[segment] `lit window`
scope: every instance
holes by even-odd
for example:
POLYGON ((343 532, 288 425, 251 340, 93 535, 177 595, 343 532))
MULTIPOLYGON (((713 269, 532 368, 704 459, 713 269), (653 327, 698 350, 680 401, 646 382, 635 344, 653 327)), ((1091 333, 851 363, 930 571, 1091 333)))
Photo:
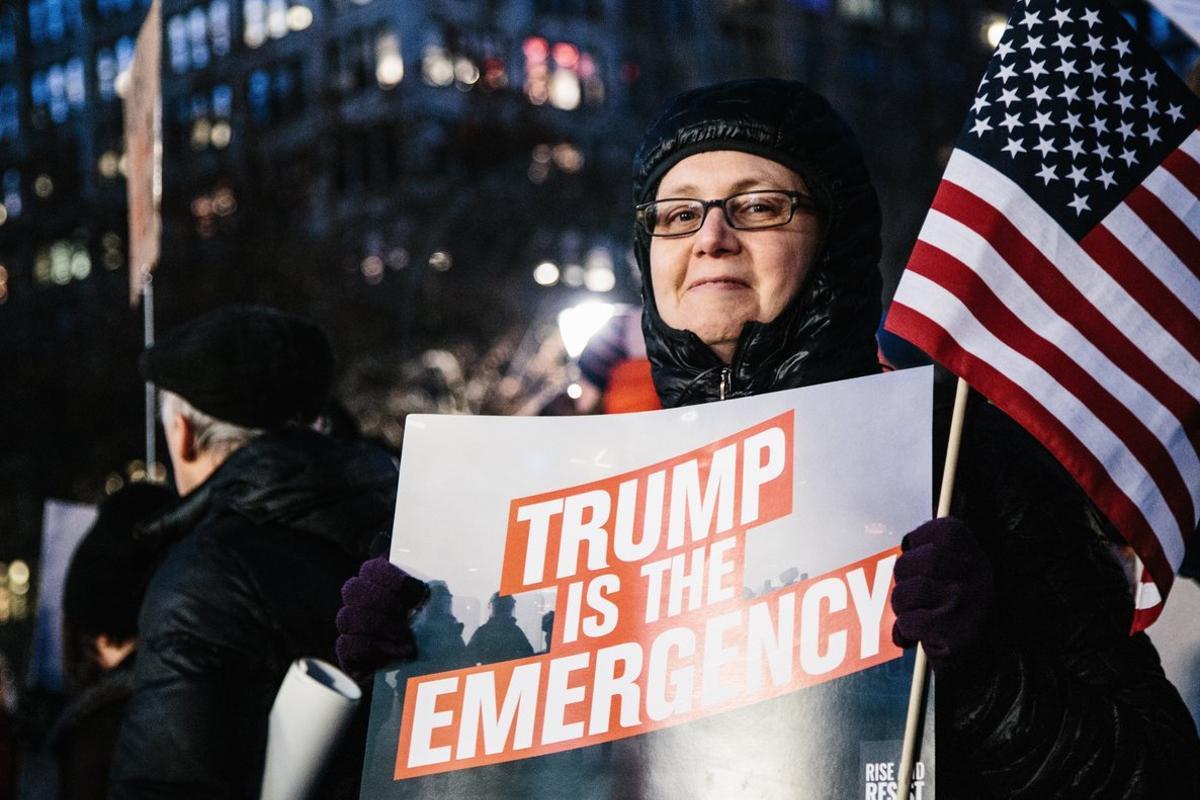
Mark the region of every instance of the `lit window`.
POLYGON ((287 34, 288 30, 287 18, 288 6, 288 0, 268 0, 268 8, 266 24, 267 30, 271 38, 276 39, 281 38, 287 34))
POLYGON ((62 0, 45 0, 45 28, 46 38, 51 41, 57 42, 62 40, 64 36, 64 22, 62 0))
POLYGON ((118 70, 118 74, 126 71, 131 68, 133 60, 135 45, 134 40, 128 36, 124 36, 119 39, 116 45, 116 50, 118 70))
POLYGON ((400 41, 398 35, 390 29, 385 29, 378 34, 376 40, 376 80, 381 88, 389 89, 398 85, 403 78, 404 72, 403 61, 400 50, 400 41))
POLYGON ((838 0, 838 10, 844 16, 850 19, 879 24, 883 18, 883 9, 882 0, 838 0))
POLYGON ((525 40, 522 47, 526 69, 525 92, 530 102, 538 106, 549 102, 551 106, 564 110, 575 110, 583 104, 598 105, 604 101, 605 90, 595 58, 590 53, 582 51, 574 44, 567 42, 550 43, 541 37, 532 37, 525 40))
POLYGON ((31 40, 36 44, 45 41, 47 36, 46 0, 30 0, 27 9, 29 24, 29 32, 31 40))
POLYGON ((169 20, 167 26, 167 33, 169 54, 172 70, 177 74, 185 73, 189 69, 190 59, 187 25, 182 15, 176 15, 169 20))
POLYGON ((50 116, 52 121, 57 124, 65 122, 68 117, 69 111, 66 94, 66 76, 62 65, 55 64, 47 71, 47 86, 49 97, 50 116))
POLYGON ((81 57, 76 57, 67 62, 65 74, 65 88, 68 104, 72 110, 77 110, 83 107, 86 99, 86 92, 84 66, 81 57))
POLYGON ((252 115, 258 122, 265 122, 269 119, 270 105, 270 77, 266 71, 259 69, 251 73, 248 82, 247 100, 252 115))
POLYGON ((231 45, 230 8, 228 0, 214 0, 209 9, 208 15, 213 54, 219 56, 229 54, 231 45))
POLYGON ((221 84, 213 88, 212 93, 212 107, 214 116, 221 119, 228 119, 232 114, 233 93, 231 88, 227 85, 221 84))
POLYGON ((83 23, 82 0, 64 0, 64 24, 67 31, 77 32, 82 29, 83 23))
POLYGON ((112 100, 115 96, 115 83, 117 72, 116 58, 110 49, 101 49, 97 54, 97 60, 96 67, 98 92, 102 100, 112 100))
POLYGON ((188 28, 190 43, 191 65, 197 69, 201 69, 207 66, 209 60, 207 20, 205 13, 201 8, 197 7, 192 10, 188 16, 188 28))
POLYGON ((49 96, 45 72, 39 72, 34 74, 31 80, 31 99, 32 105, 36 108, 43 108, 49 104, 49 96))
POLYGON ((243 37, 247 46, 254 48, 261 46, 267 39, 267 6, 265 0, 243 0, 243 37))
POLYGON ((17 49, 15 22, 13 15, 10 11, 9 13, 0 14, 0 64, 15 62, 17 49))
POLYGON ((23 208, 22 196, 20 189, 20 172, 15 169, 9 169, 4 173, 3 182, 3 201, 11 219, 21 215, 23 208))

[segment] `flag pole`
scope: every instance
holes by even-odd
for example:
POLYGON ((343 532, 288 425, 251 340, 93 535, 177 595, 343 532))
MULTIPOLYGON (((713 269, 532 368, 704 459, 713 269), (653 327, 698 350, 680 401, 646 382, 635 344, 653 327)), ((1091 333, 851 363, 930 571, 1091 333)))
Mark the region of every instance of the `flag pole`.
MULTIPOLYGON (((922 646, 917 644, 898 779, 898 800, 909 800, 912 774, 915 761, 921 720, 925 703, 926 687, 929 669, 926 655, 922 646)), ((937 518, 949 516, 969 389, 966 380, 960 377, 958 380, 939 498, 937 518)))

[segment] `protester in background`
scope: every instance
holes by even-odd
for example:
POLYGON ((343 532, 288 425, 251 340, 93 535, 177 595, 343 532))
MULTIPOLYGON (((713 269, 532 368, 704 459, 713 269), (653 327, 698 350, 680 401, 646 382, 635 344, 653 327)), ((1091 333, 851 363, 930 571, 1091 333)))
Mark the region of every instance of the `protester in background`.
MULTIPOLYGON (((339 588, 366 556, 370 540, 389 529, 396 483, 395 462, 376 448, 334 440, 308 427, 323 409, 334 368, 330 346, 322 330, 300 319, 263 307, 223 308, 170 331, 142 355, 142 374, 162 391, 162 420, 175 481, 183 498, 177 508, 147 529, 147 535, 172 543, 148 590, 139 622, 140 640, 134 682, 111 773, 112 798, 258 798, 264 759, 269 709, 289 664, 298 657, 332 658, 339 588)), ((361 763, 356 761, 330 780, 357 778, 361 763)), ((336 796, 327 785, 320 797, 336 796)))
POLYGON ((60 800, 104 799, 107 795, 107 781, 116 738, 132 688, 138 633, 138 613, 148 582, 161 556, 159 543, 138 537, 139 525, 165 512, 177 498, 173 490, 147 483, 132 483, 102 502, 96 520, 76 550, 67 571, 63 601, 63 636, 70 701, 50 731, 50 743, 59 761, 60 800))
POLYGON ((576 401, 576 409, 581 413, 601 412, 607 414, 654 410, 661 408, 652 380, 641 328, 641 308, 621 307, 587 343, 577 362, 582 380, 583 395, 576 401))
MULTIPOLYGON (((1185 705, 1163 674, 1154 649, 1145 634, 1128 635, 1134 607, 1128 585, 1108 546, 1109 529, 1065 471, 1026 432, 993 407, 978 402, 969 410, 951 518, 930 521, 905 537, 892 600, 897 645, 924 644, 937 679, 937 792, 948 797, 1045 798, 1200 798, 1200 742, 1185 705)), ((826 100, 800 83, 758 78, 699 89, 677 97, 648 132, 635 159, 634 190, 638 224, 635 251, 643 280, 643 330, 656 388, 665 407, 679 407, 878 373, 875 331, 879 316, 881 223, 878 201, 853 134, 826 100)), ((383 643, 399 636, 406 609, 347 605, 339 617, 377 620, 373 634, 383 643)), ((940 412, 935 422, 935 453, 944 453, 949 420, 940 412)), ((389 582, 411 580, 393 565, 389 582)), ((353 666, 383 665, 366 658, 353 666)))
POLYGON ((497 591, 489 600, 489 618, 478 627, 467 644, 467 648, 472 664, 484 664, 493 663, 531 656, 534 652, 528 639, 518 625, 514 613, 516 601, 511 595, 500 595, 497 591))

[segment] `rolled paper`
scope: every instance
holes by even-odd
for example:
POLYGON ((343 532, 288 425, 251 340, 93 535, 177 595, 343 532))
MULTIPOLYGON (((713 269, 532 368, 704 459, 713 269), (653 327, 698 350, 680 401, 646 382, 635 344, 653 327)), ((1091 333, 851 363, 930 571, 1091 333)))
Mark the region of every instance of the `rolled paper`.
POLYGON ((302 658, 292 663, 277 693, 269 718, 267 753, 260 796, 261 800, 305 800, 310 797, 353 716, 362 692, 351 678, 332 665, 318 659, 302 658))

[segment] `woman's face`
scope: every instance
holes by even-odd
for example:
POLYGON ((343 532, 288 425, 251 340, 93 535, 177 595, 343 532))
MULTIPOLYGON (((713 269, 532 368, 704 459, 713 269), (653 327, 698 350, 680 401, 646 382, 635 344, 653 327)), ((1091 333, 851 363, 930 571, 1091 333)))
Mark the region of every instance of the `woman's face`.
MULTIPOLYGON (((787 225, 756 230, 738 230, 729 226, 720 208, 710 208, 698 232, 678 238, 652 237, 650 248, 650 267, 655 301, 662 320, 672 328, 691 330, 728 364, 744 324, 750 321, 770 322, 783 310, 802 285, 819 248, 820 224, 816 215, 800 207, 787 225)), ((799 175, 775 161, 738 151, 710 151, 686 157, 669 170, 659 184, 656 199, 673 198, 718 199, 742 192, 767 189, 798 191, 807 195, 807 189, 799 175)))

